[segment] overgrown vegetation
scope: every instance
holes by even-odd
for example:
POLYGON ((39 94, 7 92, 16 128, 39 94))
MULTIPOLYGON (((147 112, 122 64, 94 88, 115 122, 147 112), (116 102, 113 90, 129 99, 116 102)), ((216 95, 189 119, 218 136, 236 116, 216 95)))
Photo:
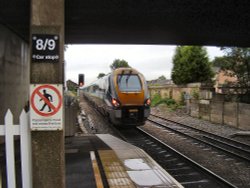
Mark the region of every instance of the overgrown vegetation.
POLYGON ((214 66, 220 67, 222 69, 219 71, 223 71, 225 75, 234 78, 234 80, 224 82, 223 87, 223 91, 226 95, 226 100, 229 101, 238 101, 246 103, 250 103, 250 48, 228 47, 223 47, 221 48, 225 54, 223 57, 216 57, 213 62, 214 66))
POLYGON ((64 102, 65 106, 70 106, 78 103, 77 97, 77 93, 74 91, 67 90, 69 91, 65 91, 64 94, 64 102))
POLYGON ((199 89, 197 87, 196 89, 192 89, 191 94, 191 98, 194 99, 198 100, 200 97, 199 93, 199 89))
POLYGON ((185 96, 184 98, 185 93, 183 92, 181 92, 180 100, 179 104, 182 106, 186 105, 185 104, 185 96))
POLYGON ((167 105, 170 109, 175 110, 180 106, 174 99, 168 98, 163 98, 159 95, 161 94, 155 94, 151 99, 151 106, 153 107, 157 106, 161 104, 163 104, 167 105))
POLYGON ((68 87, 68 91, 70 91, 76 93, 77 93, 77 88, 75 86, 69 85, 68 87))

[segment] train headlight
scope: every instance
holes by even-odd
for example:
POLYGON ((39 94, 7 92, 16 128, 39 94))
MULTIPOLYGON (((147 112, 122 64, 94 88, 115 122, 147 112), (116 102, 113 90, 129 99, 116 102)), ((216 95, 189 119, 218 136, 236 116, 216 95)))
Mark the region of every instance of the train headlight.
POLYGON ((120 105, 120 104, 118 100, 113 98, 112 101, 112 105, 115 107, 119 107, 120 105))
POLYGON ((145 106, 150 106, 151 104, 151 100, 149 98, 145 100, 145 106))

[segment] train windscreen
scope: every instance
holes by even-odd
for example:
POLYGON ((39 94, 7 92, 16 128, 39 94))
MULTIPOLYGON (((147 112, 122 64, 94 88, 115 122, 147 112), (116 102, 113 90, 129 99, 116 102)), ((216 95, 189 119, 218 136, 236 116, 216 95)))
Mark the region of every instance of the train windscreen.
POLYGON ((119 90, 122 92, 137 92, 141 91, 142 87, 141 85, 140 78, 139 79, 138 75, 126 74, 121 74, 123 75, 118 75, 118 81, 117 79, 119 90))

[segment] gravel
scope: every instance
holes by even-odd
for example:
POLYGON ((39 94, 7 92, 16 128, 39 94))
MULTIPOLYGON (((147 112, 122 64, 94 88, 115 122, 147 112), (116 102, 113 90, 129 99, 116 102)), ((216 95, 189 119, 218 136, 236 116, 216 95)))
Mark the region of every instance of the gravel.
POLYGON ((196 118, 194 118, 190 116, 184 112, 186 110, 182 109, 178 109, 177 111, 171 111, 167 106, 163 105, 159 105, 158 107, 152 108, 151 109, 151 113, 154 114, 176 121, 187 124, 196 128, 197 128, 214 133, 215 133, 222 136, 229 137, 230 137, 236 140, 241 141, 245 143, 250 145, 250 136, 249 131, 243 131, 234 127, 226 126, 228 125, 215 124, 208 121, 196 118), (237 136, 238 133, 242 133, 243 132, 247 133, 245 134, 247 135, 239 135, 237 136))
POLYGON ((84 134, 110 134, 115 135, 114 129, 110 126, 110 125, 97 110, 95 110, 87 100, 81 94, 80 96, 80 100, 79 105, 81 110, 82 122, 82 126, 80 126, 83 133, 84 134))
MULTIPOLYGON (((206 147, 187 140, 177 136, 173 134, 169 134, 165 132, 161 132, 159 128, 155 126, 148 122, 143 128, 144 129, 162 140, 166 143, 180 152, 184 154, 195 161, 204 166, 225 179, 238 187, 243 188, 250 187, 250 164, 241 163, 223 155, 219 154, 214 150, 212 150, 206 147)), ((240 130, 232 127, 215 124, 202 120, 190 117, 190 116, 183 112, 183 110, 178 110, 174 112, 170 111, 166 106, 161 106, 151 109, 151 113, 167 118, 184 123, 197 128, 215 133, 215 132, 219 135, 230 137, 240 130)), ((249 144, 249 137, 238 137, 237 139, 248 144, 249 144)))

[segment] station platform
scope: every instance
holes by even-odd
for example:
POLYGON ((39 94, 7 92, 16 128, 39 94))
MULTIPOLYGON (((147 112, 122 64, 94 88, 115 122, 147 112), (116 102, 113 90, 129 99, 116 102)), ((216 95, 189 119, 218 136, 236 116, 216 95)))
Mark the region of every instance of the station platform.
POLYGON ((79 136, 66 138, 65 143, 66 173, 66 188, 101 188, 105 187, 116 188, 134 188, 138 187, 171 188, 184 187, 179 183, 159 165, 148 155, 144 151, 139 148, 108 134, 97 134, 95 135, 79 136))

